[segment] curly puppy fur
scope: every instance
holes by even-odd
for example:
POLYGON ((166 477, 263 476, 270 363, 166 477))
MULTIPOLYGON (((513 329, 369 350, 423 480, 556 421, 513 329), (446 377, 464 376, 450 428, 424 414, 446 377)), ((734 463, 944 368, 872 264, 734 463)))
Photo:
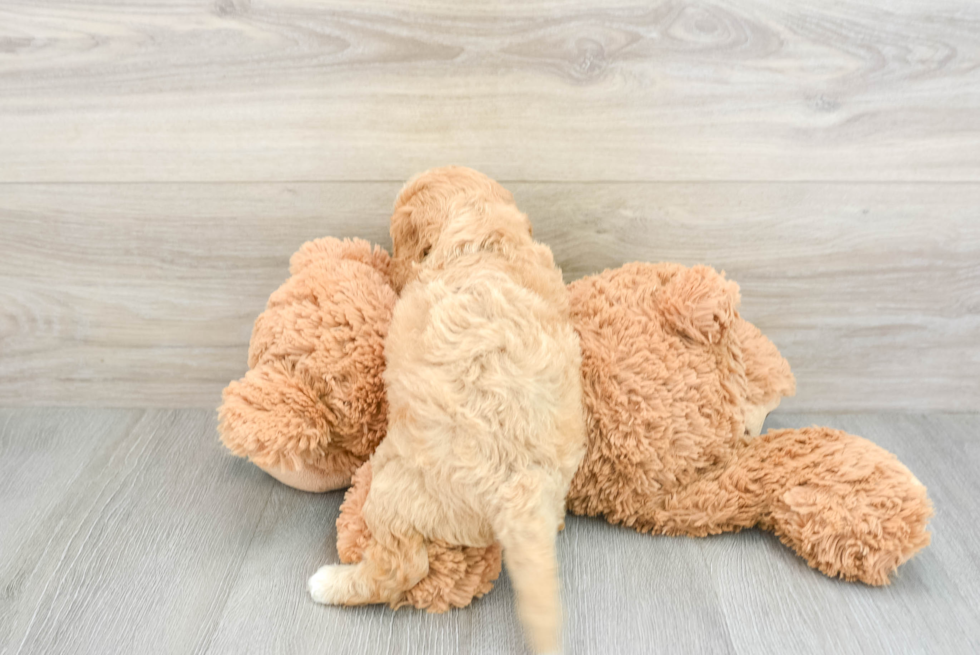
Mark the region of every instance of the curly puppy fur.
MULTIPOLYGON (((400 605, 408 605, 435 613, 445 612, 452 608, 461 608, 490 591, 501 570, 501 548, 497 542, 487 547, 457 546, 435 538, 427 543, 428 573, 420 582, 406 592, 404 600, 400 605)), ((337 548, 341 561, 348 564, 361 562, 365 549, 373 538, 363 517, 363 509, 371 483, 371 463, 367 462, 354 474, 351 488, 345 495, 337 522, 338 533, 337 548)))
POLYGON ((291 277, 270 297, 266 309, 255 321, 248 357, 249 370, 241 380, 231 382, 223 393, 223 403, 219 410, 219 430, 223 443, 236 455, 246 457, 284 483, 309 491, 323 491, 348 485, 355 470, 370 457, 387 431, 387 403, 382 381, 384 343, 397 297, 389 278, 390 259, 387 252, 364 241, 326 238, 306 243, 290 260, 291 277))
POLYGON ((508 193, 493 181, 469 169, 452 168, 429 171, 409 183, 400 197, 392 218, 395 284, 403 289, 385 343, 389 433, 371 458, 372 481, 361 511, 370 537, 358 564, 322 567, 310 580, 311 595, 320 602, 339 604, 387 603, 396 606, 409 602, 408 592, 427 576, 431 561, 429 550, 439 545, 488 548, 499 541, 516 593, 519 612, 531 645, 538 652, 556 651, 560 644, 560 615, 555 538, 564 516, 566 492, 585 451, 580 343, 570 321, 567 289, 547 247, 533 241, 528 218, 516 209, 508 193))

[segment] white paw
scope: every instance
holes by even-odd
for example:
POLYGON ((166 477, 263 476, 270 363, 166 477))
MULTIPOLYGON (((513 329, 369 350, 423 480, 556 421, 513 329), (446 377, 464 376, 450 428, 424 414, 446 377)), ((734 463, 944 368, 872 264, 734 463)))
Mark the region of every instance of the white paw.
POLYGON ((340 604, 341 600, 338 593, 338 582, 339 566, 328 565, 320 568, 308 581, 308 589, 313 600, 319 603, 326 604, 340 604))

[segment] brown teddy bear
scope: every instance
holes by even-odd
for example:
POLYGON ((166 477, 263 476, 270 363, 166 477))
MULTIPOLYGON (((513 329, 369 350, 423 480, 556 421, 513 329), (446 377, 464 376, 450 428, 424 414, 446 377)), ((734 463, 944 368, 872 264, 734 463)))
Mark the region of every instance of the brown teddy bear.
MULTIPOLYGON (((813 567, 829 575, 876 585, 887 584, 889 574, 929 542, 927 523, 932 512, 925 488, 892 454, 861 438, 827 428, 771 431, 759 437, 765 416, 796 389, 788 364, 768 338, 738 315, 739 288, 709 267, 635 263, 569 284, 573 320, 581 338, 583 390, 590 445, 566 498, 569 512, 596 516, 646 532, 700 536, 756 526, 773 531, 813 567)), ((336 490, 352 482, 338 517, 338 551, 343 562, 356 562, 371 537, 359 513, 370 487, 370 455, 385 433, 384 338, 397 295, 390 276, 397 265, 384 251, 359 240, 343 241, 327 238, 305 244, 291 259, 291 278, 274 294, 254 325, 247 376, 225 388, 219 428, 224 444, 288 485, 310 491, 336 490)), ((408 594, 406 603, 435 612, 463 606, 489 590, 500 571, 500 547, 460 548, 438 543, 429 548, 429 574, 408 594)), ((432 211, 425 194, 402 195, 395 211, 432 211)), ((452 175, 453 168, 429 174, 452 175)))

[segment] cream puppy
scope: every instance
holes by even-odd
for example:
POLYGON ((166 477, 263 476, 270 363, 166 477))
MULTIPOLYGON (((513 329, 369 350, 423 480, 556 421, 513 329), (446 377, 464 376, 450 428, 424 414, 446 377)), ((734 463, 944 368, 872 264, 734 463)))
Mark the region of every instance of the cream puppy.
POLYGON ((371 459, 373 482, 362 512, 373 537, 360 564, 322 567, 309 581, 310 592, 317 602, 346 605, 384 603, 398 607, 407 591, 427 574, 427 543, 437 538, 457 545, 486 546, 499 540, 516 593, 518 608, 529 640, 537 652, 557 651, 560 646, 560 610, 555 540, 565 512, 564 501, 571 480, 585 452, 586 437, 581 393, 579 340, 570 323, 568 294, 549 248, 533 241, 529 219, 516 208, 509 193, 492 180, 470 169, 454 167, 429 171, 410 181, 399 195, 391 225, 394 248, 393 282, 401 291, 385 345, 387 394, 390 407, 388 434, 371 459))

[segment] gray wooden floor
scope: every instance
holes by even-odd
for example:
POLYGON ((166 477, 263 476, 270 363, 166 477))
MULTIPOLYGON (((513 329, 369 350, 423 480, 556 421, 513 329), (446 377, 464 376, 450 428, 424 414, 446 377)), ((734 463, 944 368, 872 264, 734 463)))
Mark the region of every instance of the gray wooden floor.
MULTIPOLYGON (((524 652, 506 574, 489 595, 466 609, 439 616, 376 607, 349 609, 316 606, 306 594, 305 579, 320 565, 337 561, 334 523, 343 494, 310 495, 286 488, 244 462, 225 455, 216 438, 214 413, 204 410, 0 409, 0 653, 489 653, 524 652)), ((770 535, 756 531, 699 540, 641 535, 594 520, 571 518, 559 539, 566 626, 565 645, 568 653, 972 653, 980 649, 980 479, 980 417, 973 415, 775 415, 769 418, 770 428, 824 424, 862 434, 899 455, 928 487, 936 507, 933 544, 902 569, 890 588, 873 588, 831 580, 811 570, 770 535)))

